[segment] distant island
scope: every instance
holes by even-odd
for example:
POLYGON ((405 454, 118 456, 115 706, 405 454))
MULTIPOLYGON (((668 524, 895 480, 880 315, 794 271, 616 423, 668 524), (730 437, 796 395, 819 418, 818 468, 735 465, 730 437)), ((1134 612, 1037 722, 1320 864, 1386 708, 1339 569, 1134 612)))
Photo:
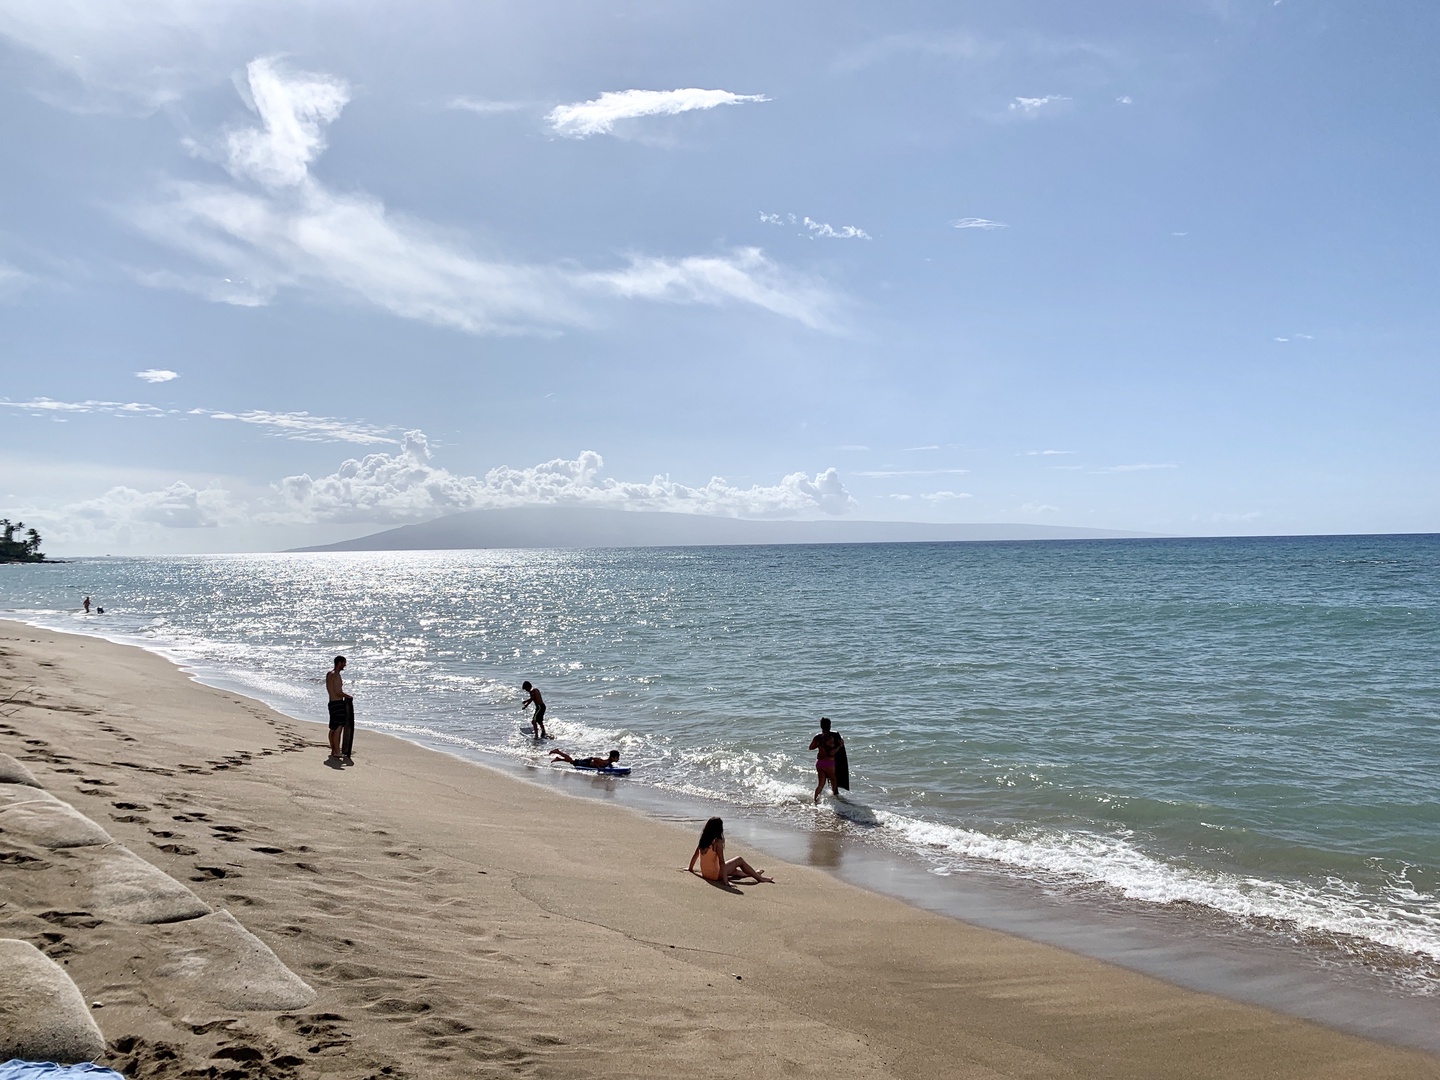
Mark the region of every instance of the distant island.
POLYGON ((601 548, 807 544, 1106 539, 1142 537, 1149 534, 1087 528, 1018 524, 982 524, 950 525, 904 522, 819 520, 752 520, 693 514, 630 511, 588 507, 520 507, 463 512, 332 544, 291 549, 298 552, 475 549, 498 548, 601 548))
POLYGON ((40 547, 42 539, 35 527, 27 529, 22 521, 12 522, 8 519, 0 519, 0 530, 3 530, 3 538, 0 538, 0 563, 31 563, 48 562, 40 547), (17 535, 23 536, 17 540, 17 535))

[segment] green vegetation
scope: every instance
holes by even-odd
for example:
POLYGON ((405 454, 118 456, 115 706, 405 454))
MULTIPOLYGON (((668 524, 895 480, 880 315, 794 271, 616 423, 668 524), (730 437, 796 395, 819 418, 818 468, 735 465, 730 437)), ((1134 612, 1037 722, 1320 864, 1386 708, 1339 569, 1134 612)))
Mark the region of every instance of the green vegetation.
POLYGON ((46 561, 40 547, 41 543, 40 535, 34 527, 26 530, 23 522, 0 518, 0 529, 3 529, 3 539, 0 539, 0 562, 41 562, 46 561))

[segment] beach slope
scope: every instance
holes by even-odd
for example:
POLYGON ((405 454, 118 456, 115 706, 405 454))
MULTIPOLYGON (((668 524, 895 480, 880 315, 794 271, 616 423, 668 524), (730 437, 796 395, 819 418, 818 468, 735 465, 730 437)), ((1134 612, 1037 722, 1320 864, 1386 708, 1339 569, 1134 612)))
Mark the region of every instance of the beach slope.
POLYGON ((1060 950, 952 921, 846 885, 819 871, 755 857, 778 881, 728 893, 684 872, 700 823, 654 821, 600 802, 568 798, 468 762, 361 730, 353 769, 327 768, 323 727, 291 720, 250 699, 194 684, 163 658, 132 648, 0 622, 0 750, 14 757, 35 782, 109 834, 105 843, 52 848, 0 831, 0 937, 30 941, 69 972, 108 1042, 105 1060, 132 1078, 197 1074, 272 1077, 672 1076, 885 1078, 1440 1078, 1440 1059, 1189 990, 1060 950), (183 888, 168 901, 191 906, 170 921, 145 922, 84 874, 88 853, 124 848, 183 888), (243 977, 201 977, 229 962, 243 977))

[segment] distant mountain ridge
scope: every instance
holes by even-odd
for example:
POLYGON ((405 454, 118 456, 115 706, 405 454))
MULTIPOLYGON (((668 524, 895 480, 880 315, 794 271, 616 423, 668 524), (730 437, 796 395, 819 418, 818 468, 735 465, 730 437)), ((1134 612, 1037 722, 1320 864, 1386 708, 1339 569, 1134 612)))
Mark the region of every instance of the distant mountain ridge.
POLYGON ((1151 534, 1087 528, 1020 524, 944 524, 833 520, 779 521, 727 518, 693 514, 630 511, 587 507, 519 507, 468 511, 336 543, 292 549, 299 552, 528 548, 599 548, 854 543, 877 543, 1134 538, 1151 534))

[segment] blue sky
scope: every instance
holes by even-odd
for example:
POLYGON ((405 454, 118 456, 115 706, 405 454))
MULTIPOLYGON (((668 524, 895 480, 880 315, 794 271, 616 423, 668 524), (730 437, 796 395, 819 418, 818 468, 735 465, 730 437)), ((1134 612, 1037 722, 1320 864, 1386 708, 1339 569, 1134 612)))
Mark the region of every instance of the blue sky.
POLYGON ((1178 534, 1440 531, 1436 407, 1438 9, 1431 4, 1253 0, 840 4, 0 1, 0 513, 40 527, 51 553, 264 550, 335 539, 471 507, 563 502, 739 515, 1067 524, 1178 534))

